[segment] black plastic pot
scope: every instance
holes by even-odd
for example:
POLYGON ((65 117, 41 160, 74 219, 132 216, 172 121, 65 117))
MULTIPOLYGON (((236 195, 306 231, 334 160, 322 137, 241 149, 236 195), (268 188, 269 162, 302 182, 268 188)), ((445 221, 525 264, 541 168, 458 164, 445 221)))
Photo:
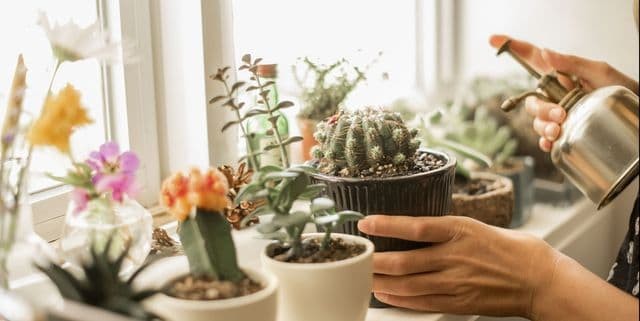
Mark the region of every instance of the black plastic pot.
MULTIPOLYGON (((405 216, 441 216, 449 214, 451 207, 451 203, 456 161, 454 157, 440 152, 429 150, 420 150, 423 152, 432 154, 445 161, 445 165, 438 169, 427 172, 410 175, 384 178, 348 178, 317 174, 311 175, 314 181, 326 184, 326 195, 336 203, 336 210, 354 210, 366 215, 379 214, 405 216)), ((364 236, 374 243, 376 252, 397 251, 404 251, 423 247, 429 244, 398 239, 365 235, 357 230, 357 222, 350 222, 335 229, 335 232, 364 236)), ((371 307, 387 307, 372 297, 371 307)))

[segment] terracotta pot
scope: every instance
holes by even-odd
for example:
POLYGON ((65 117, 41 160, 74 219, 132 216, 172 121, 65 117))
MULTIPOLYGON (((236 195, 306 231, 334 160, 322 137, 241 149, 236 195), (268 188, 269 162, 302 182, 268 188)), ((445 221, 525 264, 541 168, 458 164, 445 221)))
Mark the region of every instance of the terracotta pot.
POLYGON ((510 179, 505 177, 490 173, 472 173, 471 179, 484 179, 494 182, 500 186, 496 189, 480 195, 471 195, 454 193, 452 199, 452 215, 457 215, 470 217, 491 225, 502 227, 508 227, 511 222, 514 205, 514 200, 513 185, 510 179))
POLYGON ((316 129, 316 126, 319 122, 315 120, 297 117, 297 121, 301 136, 303 138, 301 146, 302 160, 305 161, 312 159, 311 150, 313 146, 317 145, 317 141, 315 139, 313 135, 316 129))
MULTIPOLYGON (((280 285, 278 297, 278 321, 364 321, 368 310, 368 306, 373 280, 373 256, 374 246, 369 240, 356 236, 333 233, 332 238, 342 238, 346 243, 366 245, 365 252, 355 257, 335 262, 321 263, 293 263, 277 261, 266 255, 264 250, 261 255, 263 266, 277 277, 280 285)), ((325 233, 309 233, 302 237, 322 238, 325 233)), ((258 317, 254 320, 264 320, 258 317)))
MULTIPOLYGON (((164 294, 156 294, 144 303, 145 308, 161 317, 165 320, 172 321, 188 320, 193 321, 253 321, 257 320, 276 321, 278 280, 272 275, 253 268, 242 267, 243 271, 251 278, 265 287, 261 291, 245 296, 220 300, 189 300, 172 297, 164 294)), ((142 288, 161 288, 169 282, 189 273, 189 266, 186 256, 178 256, 163 259, 153 264, 139 276, 135 286, 142 288)))

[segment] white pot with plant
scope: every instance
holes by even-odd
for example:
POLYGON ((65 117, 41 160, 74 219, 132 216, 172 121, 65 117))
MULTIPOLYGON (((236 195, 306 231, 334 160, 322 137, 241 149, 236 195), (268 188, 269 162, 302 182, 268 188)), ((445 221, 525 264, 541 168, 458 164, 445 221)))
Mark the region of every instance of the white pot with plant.
MULTIPOLYGON (((251 182, 242 189, 236 198, 236 202, 260 200, 262 205, 243 220, 247 222, 257 216, 272 215, 272 220, 259 223, 257 229, 263 237, 274 240, 261 255, 264 267, 278 277, 280 285, 279 296, 279 321, 365 321, 372 285, 372 262, 374 247, 370 241, 362 237, 331 233, 335 227, 346 222, 360 219, 362 214, 351 211, 336 212, 333 200, 317 196, 324 190, 324 184, 312 184, 310 174, 316 170, 308 166, 291 166, 284 146, 300 139, 295 136, 283 141, 276 126, 278 116, 272 114, 282 106, 290 106, 290 102, 282 101, 273 106, 266 99, 258 100, 260 105, 250 109, 242 116, 241 111, 244 103, 237 102, 233 93, 245 84, 240 82, 229 85, 227 72, 230 68, 222 68, 212 78, 223 83, 228 90, 226 95, 216 97, 211 101, 222 101, 235 112, 237 119, 229 124, 242 124, 244 120, 254 115, 266 113, 271 116, 272 132, 277 143, 266 147, 265 150, 279 149, 282 157, 282 166, 263 166, 256 171, 251 182), (302 234, 308 223, 323 228, 324 233, 302 234)), ((260 59, 252 60, 250 55, 244 55, 240 69, 254 74, 260 59)), ((257 91, 258 96, 267 96, 266 85, 256 82, 248 87, 247 91, 257 91)), ((248 162, 255 165, 255 157, 263 152, 249 149, 248 162)), ((244 133, 247 138, 252 133, 244 133)))
POLYGON ((145 303, 148 310, 168 320, 213 321, 250 321, 257 320, 276 321, 277 278, 253 268, 239 266, 229 224, 222 213, 229 204, 227 180, 221 172, 213 168, 203 173, 197 169, 192 169, 188 175, 178 173, 165 180, 162 187, 162 202, 179 221, 178 233, 186 256, 174 257, 161 260, 140 276, 140 286, 161 288, 162 292, 152 297, 145 303))

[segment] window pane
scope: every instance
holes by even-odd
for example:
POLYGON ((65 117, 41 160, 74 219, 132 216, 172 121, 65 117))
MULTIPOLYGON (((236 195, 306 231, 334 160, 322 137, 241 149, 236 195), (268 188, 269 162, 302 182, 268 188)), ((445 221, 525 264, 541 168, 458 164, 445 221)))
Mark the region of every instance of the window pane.
POLYGON ((297 89, 290 70, 297 58, 307 56, 327 64, 344 57, 357 66, 363 66, 376 57, 379 52, 384 53, 379 61, 370 71, 367 83, 359 87, 347 100, 348 106, 360 106, 366 104, 384 104, 413 89, 415 84, 415 5, 413 1, 328 0, 318 1, 283 0, 279 1, 241 0, 233 2, 234 12, 235 53, 239 63, 240 56, 245 53, 250 53, 257 57, 264 57, 266 62, 279 63, 278 83, 282 93, 291 92, 297 89), (387 73, 390 79, 384 80, 383 73, 387 73))
MULTIPOLYGON (((27 79, 27 89, 24 108, 33 114, 38 114, 41 109, 46 89, 50 80, 54 62, 49 45, 44 33, 36 23, 40 11, 45 12, 52 24, 62 24, 70 20, 83 27, 95 22, 97 18, 96 1, 80 0, 68 0, 63 2, 43 0, 32 0, 28 1, 0 1, 0 38, 4 44, 0 53, 0 115, 4 115, 6 95, 9 88, 18 53, 23 53, 28 70, 27 79)), ((81 91, 83 104, 87 107, 94 124, 78 130, 72 137, 72 147, 74 156, 81 159, 106 139, 106 119, 103 111, 102 76, 100 64, 94 60, 66 63, 61 66, 52 87, 54 93, 69 83, 81 91)), ((31 167, 32 173, 30 184, 30 191, 35 192, 55 186, 57 184, 43 176, 45 172, 60 174, 68 165, 64 157, 54 149, 36 149, 31 167)))

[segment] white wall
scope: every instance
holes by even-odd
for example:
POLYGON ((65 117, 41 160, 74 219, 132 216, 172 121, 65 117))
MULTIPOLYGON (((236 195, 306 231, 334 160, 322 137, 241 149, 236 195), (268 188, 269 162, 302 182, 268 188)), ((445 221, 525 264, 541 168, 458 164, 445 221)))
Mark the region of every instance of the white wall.
POLYGON ((494 50, 488 45, 488 37, 493 33, 503 33, 527 40, 538 45, 559 51, 606 61, 620 70, 638 80, 638 35, 633 16, 633 0, 564 0, 558 1, 546 0, 457 0, 458 15, 456 21, 459 38, 457 45, 459 49, 459 75, 464 79, 480 73, 505 72, 521 69, 506 56, 496 59, 494 50))

